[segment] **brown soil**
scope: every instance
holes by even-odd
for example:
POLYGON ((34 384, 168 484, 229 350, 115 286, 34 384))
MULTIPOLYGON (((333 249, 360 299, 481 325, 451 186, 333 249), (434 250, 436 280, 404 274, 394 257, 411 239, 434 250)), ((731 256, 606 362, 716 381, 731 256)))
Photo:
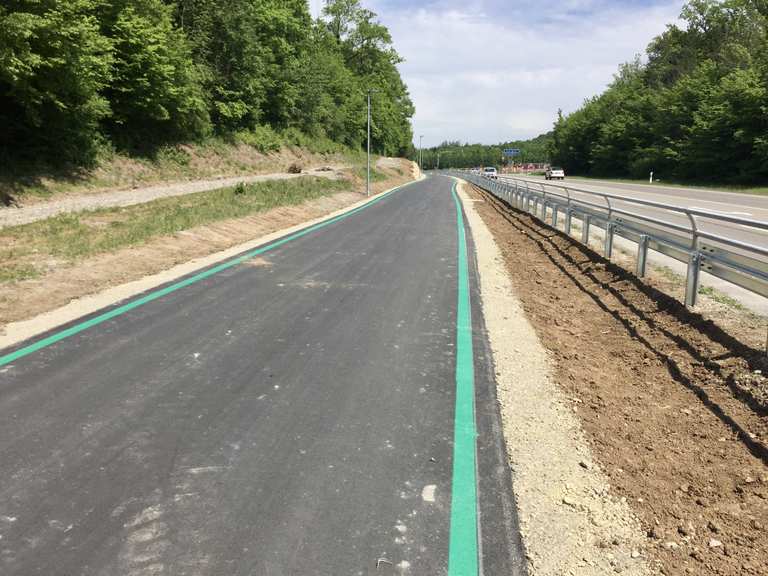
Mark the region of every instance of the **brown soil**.
POLYGON ((647 551, 666 574, 768 575, 768 407, 765 378, 755 371, 767 368, 764 354, 699 314, 688 311, 679 302, 563 234, 475 189, 478 211, 496 239, 526 313, 555 362, 557 383, 572 399, 572 410, 578 415, 594 452, 618 497, 625 497, 647 530, 647 551))
MULTIPOLYGON (((157 238, 143 245, 96 256, 74 264, 52 260, 40 263, 39 269, 45 269, 45 273, 34 279, 17 282, 0 283, 0 335, 7 323, 28 319, 63 306, 73 300, 165 270, 179 264, 229 248, 282 229, 331 213, 361 200, 364 189, 356 177, 350 176, 356 192, 345 192, 306 202, 300 205, 276 208, 244 218, 224 221, 183 231, 171 236, 157 238)), ((403 160, 400 172, 388 171, 389 179, 372 184, 372 192, 377 193, 410 180, 411 162, 403 160)), ((265 265, 260 261, 250 265, 265 265)))

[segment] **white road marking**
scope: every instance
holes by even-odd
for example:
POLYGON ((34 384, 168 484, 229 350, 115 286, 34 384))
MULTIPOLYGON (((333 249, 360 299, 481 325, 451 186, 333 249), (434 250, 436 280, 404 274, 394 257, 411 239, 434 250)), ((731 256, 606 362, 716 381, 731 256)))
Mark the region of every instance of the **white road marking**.
POLYGON ((689 207, 693 210, 700 210, 714 212, 721 214, 727 215, 740 216, 745 216, 750 217, 754 215, 748 212, 732 211, 731 212, 696 206, 689 207))

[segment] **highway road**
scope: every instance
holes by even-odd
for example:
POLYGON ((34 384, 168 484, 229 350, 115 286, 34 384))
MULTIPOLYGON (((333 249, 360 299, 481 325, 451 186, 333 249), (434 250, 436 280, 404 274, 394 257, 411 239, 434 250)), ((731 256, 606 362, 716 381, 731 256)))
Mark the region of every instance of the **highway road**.
MULTIPOLYGON (((671 203, 688 207, 696 207, 714 211, 721 211, 727 213, 749 216, 768 221, 768 196, 687 187, 671 186, 656 184, 625 183, 607 180, 585 179, 567 179, 563 181, 552 181, 553 184, 564 184, 588 190, 599 192, 605 192, 612 191, 618 194, 643 198, 654 201, 671 203)), ((526 176, 521 178, 534 182, 548 182, 542 177, 526 176)))
POLYGON ((464 226, 449 178, 435 177, 401 188, 360 209, 76 322, 0 354, 0 572, 5 576, 274 575, 521 574, 524 564, 494 389, 493 373, 479 301, 471 234, 464 226))
MULTIPOLYGON (((585 181, 581 180, 547 181, 542 177, 516 177, 520 180, 526 181, 536 186, 543 185, 553 190, 562 185, 571 188, 598 193, 610 193, 615 195, 712 212, 721 215, 757 220, 768 224, 768 196, 764 196, 669 186, 633 184, 594 180, 585 181)), ((718 235, 725 235, 758 246, 768 247, 768 232, 758 230, 739 224, 716 222, 700 217, 699 222, 702 230, 718 235)), ((690 226, 688 219, 684 214, 677 216, 665 211, 618 200, 614 205, 620 208, 688 227, 690 226)), ((600 203, 599 199, 593 195, 574 192, 574 198, 600 203)), ((505 181, 509 177, 502 177, 505 181)))

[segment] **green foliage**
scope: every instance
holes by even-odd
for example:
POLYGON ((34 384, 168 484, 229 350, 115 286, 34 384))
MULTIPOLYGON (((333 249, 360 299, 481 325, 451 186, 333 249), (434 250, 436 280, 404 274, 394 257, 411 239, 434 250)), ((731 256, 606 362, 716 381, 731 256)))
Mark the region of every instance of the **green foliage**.
POLYGON ((109 114, 109 104, 102 92, 111 80, 112 43, 99 32, 98 0, 19 0, 4 2, 0 9, 0 145, 0 157, 4 161, 31 161, 43 154, 61 162, 88 163, 94 159, 99 137, 99 122, 109 114))
POLYGON ((623 66, 614 81, 602 95, 586 101, 580 109, 555 123, 551 147, 553 161, 564 166, 571 173, 589 175, 647 177, 650 171, 666 179, 743 183, 766 182, 768 174, 768 21, 755 2, 747 0, 692 0, 683 9, 684 29, 672 26, 648 45, 646 65, 638 61, 623 66))
POLYGON ((274 129, 267 125, 257 125, 248 130, 243 130, 237 133, 237 140, 243 143, 251 146, 263 153, 273 152, 279 150, 282 144, 282 140, 280 136, 274 129))
POLYGON ((11 164, 38 158, 45 163, 82 165, 94 161, 100 150, 109 148, 155 154, 159 148, 206 138, 210 133, 247 143, 265 152, 277 149, 283 142, 307 144, 317 150, 337 151, 340 146, 362 149, 366 138, 366 92, 374 88, 372 133, 374 150, 388 154, 407 152, 412 138, 410 122, 414 109, 396 66, 400 62, 387 29, 356 0, 332 0, 326 3, 325 19, 312 21, 306 0, 8 0, 0 6, 0 158, 11 164))
MULTIPOLYGON (((479 144, 462 144, 458 142, 444 142, 440 146, 422 150, 423 169, 437 168, 439 155, 439 167, 444 168, 471 168, 485 166, 499 166, 502 161, 502 151, 506 148, 515 148, 520 149, 521 155, 512 159, 516 163, 543 163, 549 160, 548 150, 551 138, 551 134, 544 134, 530 140, 520 141, 512 141, 491 146, 479 144)), ((410 157, 417 161, 418 151, 414 151, 410 157)))
POLYGON ((106 124, 108 132, 117 143, 127 148, 147 148, 165 142, 176 142, 196 139, 209 133, 209 125, 206 104, 188 43, 182 32, 174 28, 171 9, 158 0, 114 0, 104 7, 101 26, 112 41, 114 57, 111 82, 104 92, 110 103, 112 112, 106 124))

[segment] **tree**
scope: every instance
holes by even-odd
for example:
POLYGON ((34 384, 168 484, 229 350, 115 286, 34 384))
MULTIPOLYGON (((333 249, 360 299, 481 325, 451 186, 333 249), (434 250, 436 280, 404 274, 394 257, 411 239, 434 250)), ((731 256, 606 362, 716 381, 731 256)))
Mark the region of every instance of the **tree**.
POLYGON ((88 163, 94 159, 100 123, 110 113, 109 105, 102 92, 112 78, 112 44, 100 31, 96 0, 19 0, 5 2, 0 8, 0 125, 0 154, 8 159, 26 160, 41 159, 56 163, 88 163))
POLYGON ((691 0, 682 10, 685 28, 671 26, 649 44, 647 65, 637 62, 623 66, 615 80, 601 96, 586 101, 580 109, 566 117, 559 116, 554 129, 552 156, 572 173, 643 176, 650 170, 675 178, 745 182, 762 181, 766 176, 766 141, 768 109, 768 22, 758 2, 746 0, 691 0))
POLYGON ((104 94, 109 100, 112 113, 105 122, 108 132, 118 143, 130 148, 146 148, 162 143, 197 139, 207 134, 211 127, 198 72, 193 62, 188 42, 184 34, 173 26, 171 9, 158 0, 117 0, 104 5, 101 17, 103 33, 111 39, 113 48, 112 79, 104 94))

